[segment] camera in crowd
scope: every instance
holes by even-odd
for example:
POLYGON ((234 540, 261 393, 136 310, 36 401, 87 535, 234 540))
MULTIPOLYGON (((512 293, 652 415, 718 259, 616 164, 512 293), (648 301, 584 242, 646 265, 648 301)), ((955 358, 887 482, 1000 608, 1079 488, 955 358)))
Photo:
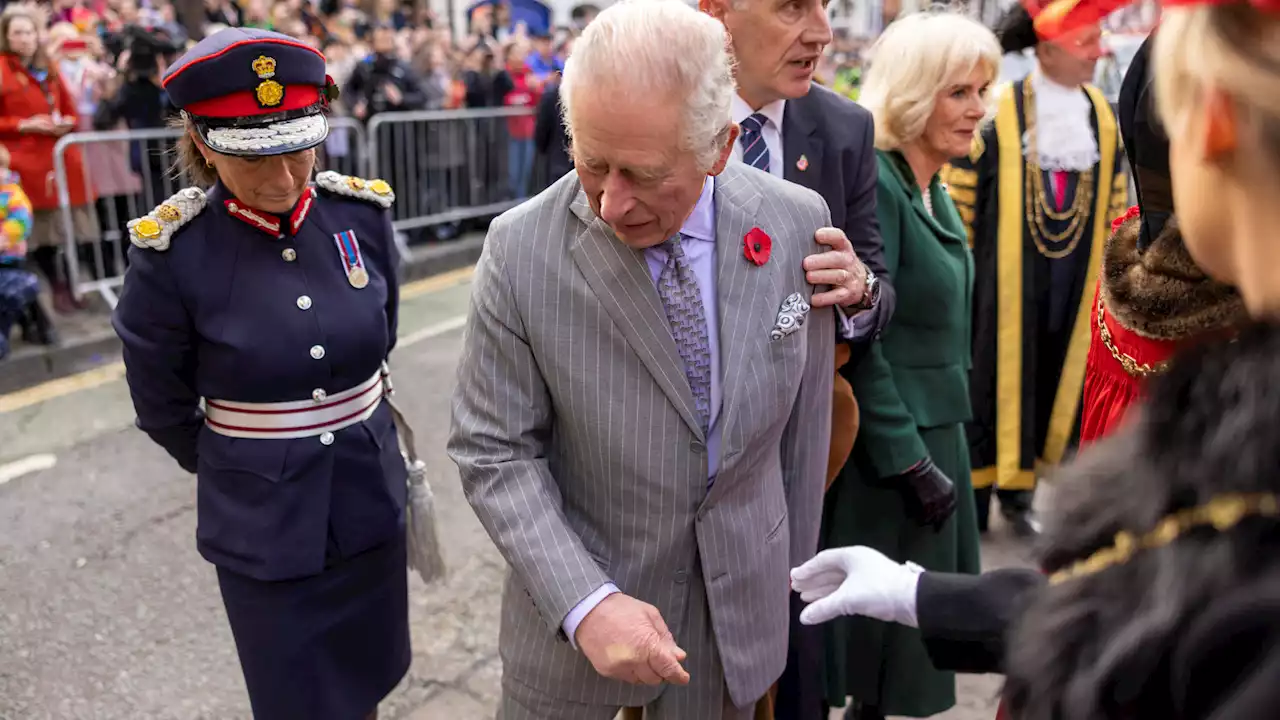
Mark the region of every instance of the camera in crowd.
POLYGON ((106 47, 113 57, 118 58, 125 52, 129 52, 127 66, 123 69, 131 76, 148 76, 159 70, 161 58, 167 64, 173 61, 181 52, 183 45, 179 39, 175 38, 164 28, 129 25, 106 39, 106 47))

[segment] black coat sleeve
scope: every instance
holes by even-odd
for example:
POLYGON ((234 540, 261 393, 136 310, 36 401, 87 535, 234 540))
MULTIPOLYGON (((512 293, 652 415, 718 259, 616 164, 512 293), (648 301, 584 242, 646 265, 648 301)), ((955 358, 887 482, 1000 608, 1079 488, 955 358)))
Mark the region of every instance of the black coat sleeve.
MULTIPOLYGON (((876 275, 880 284, 880 296, 871 323, 873 330, 862 339, 860 348, 863 352, 888 324, 896 307, 896 294, 891 276, 886 265, 884 245, 878 217, 878 169, 874 143, 874 124, 868 112, 863 133, 861 159, 854 171, 852 183, 848 186, 844 229, 857 256, 870 271, 876 275)), ((855 353, 858 358, 863 353, 855 353)))
POLYGON ((1039 571, 1024 569, 1001 569, 977 575, 926 572, 920 576, 917 592, 917 621, 930 658, 936 669, 970 673, 1002 672, 1006 634, 1027 602, 1030 592, 1047 582, 1039 571))
POLYGON ((559 120, 559 90, 558 85, 553 85, 547 89, 540 99, 537 107, 534 138, 537 151, 542 154, 548 154, 551 150, 556 127, 559 120))

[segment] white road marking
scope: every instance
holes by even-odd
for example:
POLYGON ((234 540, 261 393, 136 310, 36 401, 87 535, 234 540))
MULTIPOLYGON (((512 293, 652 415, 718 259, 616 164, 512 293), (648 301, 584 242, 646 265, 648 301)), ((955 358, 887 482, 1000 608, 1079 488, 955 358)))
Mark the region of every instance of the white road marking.
POLYGON ((464 327, 466 322, 466 315, 460 315, 424 328, 403 337, 397 342, 397 347, 408 347, 425 340, 433 338, 464 327))
POLYGON ((0 486, 20 477, 31 473, 46 470, 55 466, 57 461, 56 456, 52 454, 38 454, 25 457, 0 466, 0 486))

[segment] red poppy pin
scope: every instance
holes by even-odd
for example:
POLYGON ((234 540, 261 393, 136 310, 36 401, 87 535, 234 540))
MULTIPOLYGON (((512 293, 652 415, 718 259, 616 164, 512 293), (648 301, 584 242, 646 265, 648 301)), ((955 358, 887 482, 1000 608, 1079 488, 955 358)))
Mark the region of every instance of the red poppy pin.
POLYGON ((755 227, 744 236, 744 254, 746 258, 757 266, 763 266, 768 260, 771 253, 771 239, 761 228, 755 227))
POLYGON ((1112 223, 1112 231, 1113 233, 1118 230, 1121 225, 1130 219, 1140 216, 1140 211, 1139 207, 1135 205, 1130 207, 1125 213, 1117 217, 1112 223))

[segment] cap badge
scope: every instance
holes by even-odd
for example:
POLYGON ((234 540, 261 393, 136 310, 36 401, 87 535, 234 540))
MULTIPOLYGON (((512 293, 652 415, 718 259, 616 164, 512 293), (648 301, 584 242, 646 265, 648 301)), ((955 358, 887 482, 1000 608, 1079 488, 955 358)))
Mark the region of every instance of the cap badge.
POLYGON ((275 76, 276 66, 275 59, 260 55, 252 64, 252 69, 262 82, 258 85, 255 91, 257 101, 263 108, 279 106, 284 99, 284 87, 279 83, 271 79, 275 76))

